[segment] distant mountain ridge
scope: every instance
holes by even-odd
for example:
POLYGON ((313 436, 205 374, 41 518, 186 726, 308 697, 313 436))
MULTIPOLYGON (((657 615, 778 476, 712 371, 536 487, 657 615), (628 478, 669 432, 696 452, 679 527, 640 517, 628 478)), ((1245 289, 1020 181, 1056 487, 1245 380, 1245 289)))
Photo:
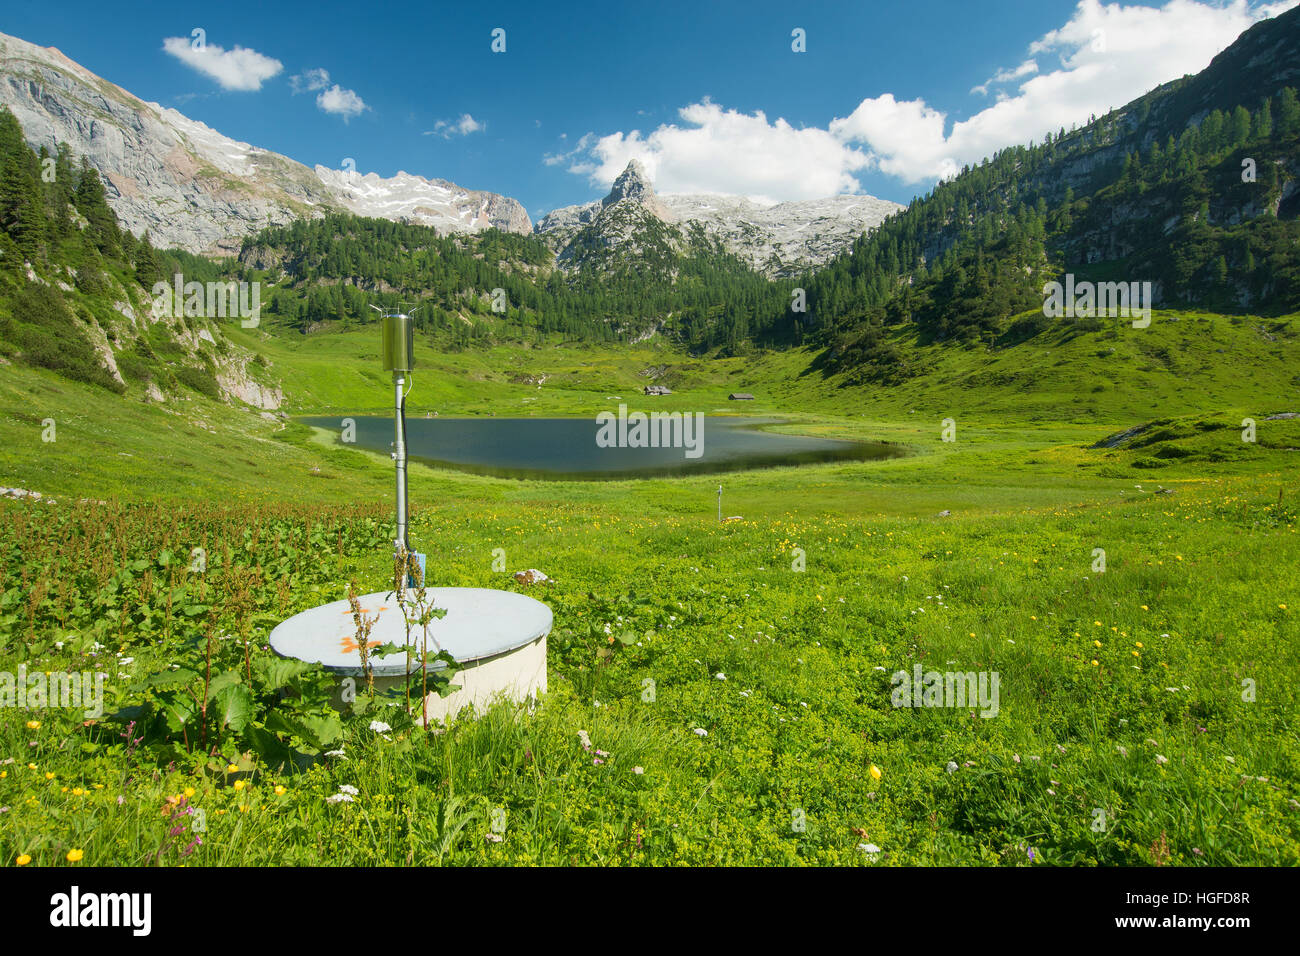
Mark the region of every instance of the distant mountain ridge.
POLYGON ((31 147, 53 150, 63 141, 99 171, 115 213, 125 226, 138 234, 148 230, 155 245, 200 253, 236 253, 242 239, 266 227, 340 211, 421 223, 445 233, 474 232, 489 228, 528 234, 532 223, 517 200, 403 173, 388 179, 319 167, 313 170, 280 154, 232 139, 174 110, 144 101, 77 64, 58 51, 0 33, 0 104, 7 105, 22 125, 31 147))
MULTIPOLYGON (((685 229, 689 223, 698 223, 707 235, 721 242, 724 248, 748 263, 754 270, 776 278, 792 276, 819 267, 847 248, 853 241, 905 207, 867 195, 844 195, 821 199, 784 202, 765 207, 743 197, 705 194, 657 195, 642 164, 634 158, 616 180, 609 194, 600 200, 556 209, 538 221, 535 229, 556 251, 562 264, 571 257, 572 243, 579 232, 613 219, 606 211, 622 202, 632 203, 665 223, 685 229)), ((616 232, 610 239, 616 243, 628 238, 616 232)))
MULTIPOLYGON (((388 178, 318 165, 313 169, 280 154, 233 139, 175 110, 144 101, 79 65, 58 51, 0 33, 0 100, 19 120, 32 147, 53 150, 63 141, 99 171, 115 215, 137 235, 148 230, 154 245, 203 254, 237 254, 242 240, 264 228, 338 212, 429 226, 446 235, 494 228, 522 235, 535 230, 522 204, 509 197, 403 172, 388 178)), ((791 276, 823 264, 902 206, 868 196, 841 196, 779 204, 765 208, 742 197, 701 195, 656 196, 643 170, 636 163, 615 201, 625 200, 667 223, 696 223, 757 271, 770 276, 791 276)), ((552 211, 535 229, 558 253, 612 201, 608 198, 552 211)))

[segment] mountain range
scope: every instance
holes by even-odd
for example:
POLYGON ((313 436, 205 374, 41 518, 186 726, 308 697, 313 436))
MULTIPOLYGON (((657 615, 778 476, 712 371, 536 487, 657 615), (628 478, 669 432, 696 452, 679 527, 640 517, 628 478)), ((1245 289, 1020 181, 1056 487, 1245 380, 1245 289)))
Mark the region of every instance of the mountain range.
MULTIPOLYGON (((513 198, 403 172, 387 178, 350 169, 310 168, 285 156, 231 138, 170 108, 142 100, 58 52, 0 33, 0 102, 15 114, 33 147, 54 150, 63 142, 97 169, 107 189, 110 205, 124 225, 138 235, 148 232, 155 246, 203 254, 236 254, 243 239, 266 227, 338 212, 432 226, 442 234, 474 233, 491 228, 525 235, 535 230, 523 206, 513 198)), ((667 223, 699 223, 727 249, 767 275, 789 275, 825 262, 902 206, 868 196, 840 196, 764 207, 741 197, 693 195, 655 197, 639 165, 632 165, 605 200, 554 210, 535 229, 560 254, 581 227, 602 222, 600 213, 617 200, 634 194, 626 182, 630 174, 644 181, 646 208, 667 223)))

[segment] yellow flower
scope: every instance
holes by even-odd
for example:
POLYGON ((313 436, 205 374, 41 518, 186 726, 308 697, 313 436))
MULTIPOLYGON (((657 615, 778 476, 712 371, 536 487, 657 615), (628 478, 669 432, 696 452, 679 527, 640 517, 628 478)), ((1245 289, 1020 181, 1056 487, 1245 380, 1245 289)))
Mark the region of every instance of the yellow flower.
POLYGON ((975 638, 976 636, 977 635, 973 632, 970 632, 969 636, 972 638, 975 638))
POLYGON ((881 771, 876 765, 872 764, 870 767, 870 775, 876 780, 880 780, 882 775, 881 771))
POLYGON ((1139 641, 1140 642, 1135 642, 1135 646, 1138 648, 1142 648, 1144 647, 1143 643, 1139 641))
POLYGON ((1285 604, 1279 604, 1278 607, 1283 610, 1287 610, 1287 605, 1285 604))
POLYGON ((1094 658, 1091 662, 1092 666, 1099 666, 1099 662, 1095 659, 1094 658))
POLYGON ((233 773, 238 772, 239 769, 238 766, 232 763, 226 769, 226 773, 233 773))
POLYGON ((1101 621, 1094 621, 1094 625, 1097 626, 1103 626, 1101 621))
POLYGON ((1132 656, 1139 657, 1140 657, 1139 651, 1135 650, 1131 652, 1132 656))
POLYGON ((183 791, 185 797, 189 798, 194 796, 196 791, 193 787, 188 787, 183 791))
POLYGON ((17 857, 16 862, 17 866, 24 866, 30 863, 32 858, 29 854, 22 854, 17 857))
POLYGON ((8 771, 0 771, 0 779, 7 777, 8 771))
POLYGON ((277 785, 274 789, 274 793, 278 796, 283 796, 287 792, 286 788, 282 785, 277 785))
POLYGON ((1094 646, 1099 648, 1103 646, 1099 640, 1094 640, 1094 646))
POLYGON ((240 805, 239 810, 242 813, 248 812, 250 808, 248 805, 240 805))
POLYGON ((66 858, 68 862, 78 862, 82 860, 84 856, 84 851, 81 849, 72 849, 67 852, 66 858))
POLYGON ((1142 610, 1147 611, 1150 609, 1147 605, 1142 605, 1140 606, 1142 610))
POLYGON ((26 728, 33 730, 39 729, 41 725, 40 721, 34 720, 30 720, 26 722, 26 728))
POLYGON ((245 780, 241 779, 236 781, 233 786, 236 791, 241 791, 247 785, 245 780))
POLYGON ((45 779, 49 780, 54 779, 56 775, 52 772, 45 772, 45 779))
POLYGON ((30 763, 30 761, 28 765, 28 769, 35 770, 37 769, 37 765, 34 763, 30 763))

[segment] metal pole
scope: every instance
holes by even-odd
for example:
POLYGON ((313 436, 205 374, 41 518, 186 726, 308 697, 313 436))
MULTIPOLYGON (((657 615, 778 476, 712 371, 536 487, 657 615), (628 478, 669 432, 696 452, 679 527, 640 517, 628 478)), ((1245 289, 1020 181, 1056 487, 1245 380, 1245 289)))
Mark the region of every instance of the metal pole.
POLYGON ((395 450, 393 455, 396 465, 396 534, 395 547, 399 550, 409 550, 407 536, 407 471, 406 439, 404 424, 404 374, 396 370, 393 374, 395 390, 395 450))
POLYGON ((722 486, 719 486, 717 492, 717 505, 718 523, 722 521, 721 508, 722 486))

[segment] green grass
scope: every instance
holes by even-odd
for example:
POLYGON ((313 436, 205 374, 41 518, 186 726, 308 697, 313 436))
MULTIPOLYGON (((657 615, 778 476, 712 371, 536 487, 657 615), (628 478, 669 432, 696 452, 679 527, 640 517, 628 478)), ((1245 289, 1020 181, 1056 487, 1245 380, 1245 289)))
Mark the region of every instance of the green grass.
MULTIPOLYGON (((153 732, 128 754, 121 724, 68 710, 0 710, 1 859, 61 865, 70 849, 84 850, 84 864, 762 864, 1300 864, 1297 698, 1295 459, 1300 423, 1264 420, 1290 398, 1289 339, 1237 360, 1257 332, 1216 318, 1172 354, 1216 355, 1215 335, 1239 351, 1216 367, 1108 377, 1095 413, 1067 396, 1102 369, 1095 342, 1051 345, 1080 361, 1017 387, 968 378, 1009 356, 978 351, 937 354, 933 378, 893 390, 835 388, 794 352, 708 362, 654 347, 421 353, 410 412, 589 415, 616 395, 648 408, 634 389, 649 365, 672 366, 675 392, 661 407, 729 411, 728 390, 753 391, 761 400, 743 413, 782 413, 800 433, 897 440, 915 452, 904 458, 676 479, 574 483, 503 480, 417 466, 412 469, 413 535, 438 585, 524 588, 492 568, 493 549, 505 549, 509 570, 540 567, 554 582, 526 590, 553 608, 548 695, 534 711, 502 705, 429 734, 383 702, 342 721, 338 756, 294 773, 257 754, 233 727, 212 727, 208 754, 178 733, 153 732), (997 717, 971 716, 973 708, 894 708, 889 675, 917 664, 941 671, 997 671, 1002 689, 997 717), (162 809, 189 788, 207 828, 188 857, 162 809), (1127 447, 1089 449, 1099 438, 1143 422, 1157 422, 1127 447), (550 376, 541 389, 507 381, 514 368, 550 376), (716 524, 714 491, 719 483, 735 523, 716 524), (957 419, 957 442, 941 441, 940 418, 957 419), (1242 442, 1240 420, 1257 418, 1257 442, 1242 442), (346 783, 359 791, 352 802, 326 803, 346 783), (375 718, 392 724, 388 740, 368 728, 375 718)), ((243 633, 253 646, 252 725, 296 704, 260 675, 274 660, 263 644, 271 622, 340 596, 352 577, 365 592, 387 586, 391 465, 197 396, 162 409, 32 370, 0 367, 2 482, 41 490, 59 503, 0 502, 0 669, 105 670, 109 712, 157 698, 141 681, 200 660, 206 633, 218 636, 214 669, 244 674, 243 633), (176 560, 201 545, 209 557, 202 581, 176 560), (40 442, 43 418, 58 421, 58 441, 40 442), (80 497, 114 499, 106 506, 74 506, 80 497)), ((387 384, 361 333, 290 340, 236 331, 265 355, 297 412, 384 412, 387 384)), ((1159 321, 1146 331, 1173 337, 1194 326, 1159 321)), ((304 754, 326 749, 285 735, 304 754)))

